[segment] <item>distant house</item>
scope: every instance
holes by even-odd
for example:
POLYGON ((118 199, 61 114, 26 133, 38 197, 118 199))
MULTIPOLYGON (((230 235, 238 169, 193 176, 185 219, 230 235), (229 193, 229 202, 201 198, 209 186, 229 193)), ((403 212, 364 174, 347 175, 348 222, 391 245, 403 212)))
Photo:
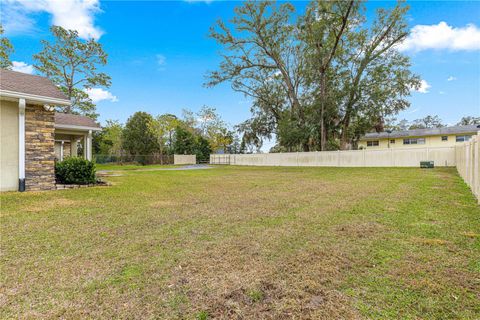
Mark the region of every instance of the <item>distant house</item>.
POLYGON ((467 141, 480 130, 480 126, 474 125, 469 125, 465 126, 456 126, 437 128, 408 130, 402 131, 383 132, 377 133, 368 133, 359 140, 359 148, 373 149, 390 148, 399 148, 432 147, 453 146, 457 143, 467 141))
POLYGON ((71 102, 48 78, 0 69, 0 191, 20 190, 46 190, 55 188, 55 181, 54 166, 55 160, 61 160, 67 156, 79 154, 77 146, 81 145, 83 152, 82 156, 88 159, 92 158, 92 132, 101 130, 100 126, 91 119, 83 116, 55 113, 54 106, 68 106, 71 102))

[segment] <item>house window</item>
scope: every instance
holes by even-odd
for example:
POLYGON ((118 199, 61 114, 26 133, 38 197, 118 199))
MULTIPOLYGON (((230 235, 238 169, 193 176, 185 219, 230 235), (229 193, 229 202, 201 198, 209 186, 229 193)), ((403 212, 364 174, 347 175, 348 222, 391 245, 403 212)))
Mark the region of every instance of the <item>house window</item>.
POLYGON ((442 136, 441 139, 441 141, 448 141, 448 136, 442 136))
POLYGON ((469 141, 471 137, 470 135, 464 135, 462 136, 456 136, 456 142, 460 142, 469 141))
POLYGON ((368 147, 379 146, 379 141, 377 140, 373 140, 375 141, 367 141, 367 145, 368 147))
POLYGON ((395 144, 395 139, 391 139, 390 142, 390 144, 395 144))
POLYGON ((403 139, 403 144, 425 144, 425 138, 406 138, 408 139, 403 139))

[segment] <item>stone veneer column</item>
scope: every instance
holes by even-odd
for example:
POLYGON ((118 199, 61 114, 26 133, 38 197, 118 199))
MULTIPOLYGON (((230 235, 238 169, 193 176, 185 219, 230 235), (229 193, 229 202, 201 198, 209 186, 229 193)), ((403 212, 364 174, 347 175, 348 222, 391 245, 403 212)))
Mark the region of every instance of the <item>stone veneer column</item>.
POLYGON ((25 159, 26 191, 43 190, 49 190, 55 188, 54 158, 55 160, 54 145, 54 112, 45 111, 43 106, 31 105, 27 105, 25 115, 25 159))

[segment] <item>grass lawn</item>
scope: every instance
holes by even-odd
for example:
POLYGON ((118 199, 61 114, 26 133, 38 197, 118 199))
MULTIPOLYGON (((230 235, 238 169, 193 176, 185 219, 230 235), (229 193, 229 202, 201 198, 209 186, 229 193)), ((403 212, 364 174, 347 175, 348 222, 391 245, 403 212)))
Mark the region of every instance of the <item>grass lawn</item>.
POLYGON ((1 195, 0 318, 27 318, 218 319, 480 319, 480 208, 467 187, 453 168, 422 169, 410 168, 295 168, 217 167, 209 170, 175 171, 124 171, 122 176, 108 178, 113 186, 48 192, 6 193, 1 195))

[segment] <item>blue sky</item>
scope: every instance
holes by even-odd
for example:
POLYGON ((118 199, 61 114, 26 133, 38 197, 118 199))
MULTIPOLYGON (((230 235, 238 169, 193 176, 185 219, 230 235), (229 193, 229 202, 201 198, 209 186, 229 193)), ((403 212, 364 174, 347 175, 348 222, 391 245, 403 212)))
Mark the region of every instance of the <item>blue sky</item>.
MULTIPOLYGON (((50 39, 48 28, 52 24, 78 29, 82 37, 95 37, 102 43, 109 56, 108 63, 104 71, 112 76, 112 85, 107 91, 97 90, 97 110, 100 114, 99 120, 116 119, 123 122, 136 111, 141 110, 154 114, 169 113, 180 115, 183 107, 197 111, 202 105, 214 106, 229 124, 234 125, 250 117, 250 104, 241 94, 233 92, 228 83, 211 89, 202 87, 207 71, 216 69, 220 60, 218 53, 220 48, 213 40, 208 38, 208 31, 217 19, 228 20, 233 16, 233 8, 241 3, 230 1, 147 1, 143 2, 80 0, 41 0, 37 1, 19 0, 2 1, 2 23, 15 48, 12 58, 15 62, 16 69, 31 73, 32 55, 41 50, 40 39, 50 39)), ((398 119, 405 118, 411 120, 430 114, 439 115, 447 124, 453 124, 463 115, 480 116, 480 2, 451 2, 415 1, 409 3, 411 7, 408 17, 412 33, 403 51, 412 57, 413 69, 425 81, 421 92, 412 92, 410 109, 399 114, 398 119)), ((391 6, 395 3, 375 1, 367 4, 369 18, 377 7, 391 6)), ((302 12, 306 2, 294 1, 295 6, 302 12)))

